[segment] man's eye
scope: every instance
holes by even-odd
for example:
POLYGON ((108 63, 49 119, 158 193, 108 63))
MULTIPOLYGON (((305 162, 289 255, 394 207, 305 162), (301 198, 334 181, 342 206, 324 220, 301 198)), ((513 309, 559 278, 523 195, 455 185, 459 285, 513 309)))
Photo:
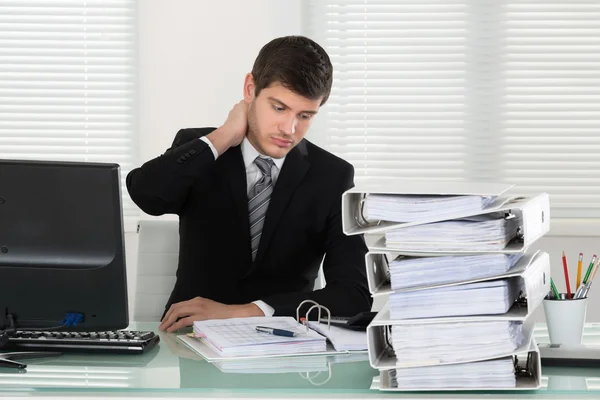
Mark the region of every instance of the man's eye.
POLYGON ((312 116, 312 114, 301 114, 300 117, 302 119, 307 120, 311 118, 312 116))
POLYGON ((284 111, 284 108, 282 107, 277 106, 273 106, 273 109, 274 107, 275 111, 280 112, 284 111))

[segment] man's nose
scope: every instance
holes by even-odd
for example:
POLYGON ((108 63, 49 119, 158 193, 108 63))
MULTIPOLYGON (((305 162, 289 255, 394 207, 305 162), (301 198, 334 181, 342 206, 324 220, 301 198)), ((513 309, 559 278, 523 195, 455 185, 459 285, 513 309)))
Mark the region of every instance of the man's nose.
POLYGON ((294 115, 294 117, 287 119, 283 122, 282 123, 279 128, 282 133, 289 136, 294 134, 296 129, 297 121, 297 119, 294 115))

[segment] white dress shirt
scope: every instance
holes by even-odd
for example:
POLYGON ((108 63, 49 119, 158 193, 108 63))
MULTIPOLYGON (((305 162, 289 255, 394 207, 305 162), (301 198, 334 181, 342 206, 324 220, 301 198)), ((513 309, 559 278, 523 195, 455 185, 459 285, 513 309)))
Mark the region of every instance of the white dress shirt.
MULTIPOLYGON (((277 159, 262 155, 257 151, 245 136, 241 144, 241 149, 246 171, 247 193, 248 194, 253 186, 261 179, 262 175, 258 167, 254 162, 256 157, 269 158, 273 160, 274 164, 271 171, 271 178, 274 187, 277 180, 281 169, 285 160, 285 157, 277 159)), ((263 311, 264 315, 269 317, 274 315, 274 309, 263 301, 259 300, 252 302, 255 304, 263 311)), ((214 146, 210 141, 210 140, 203 136, 199 140, 205 141, 213 153, 215 160, 218 158, 218 153, 214 146)))

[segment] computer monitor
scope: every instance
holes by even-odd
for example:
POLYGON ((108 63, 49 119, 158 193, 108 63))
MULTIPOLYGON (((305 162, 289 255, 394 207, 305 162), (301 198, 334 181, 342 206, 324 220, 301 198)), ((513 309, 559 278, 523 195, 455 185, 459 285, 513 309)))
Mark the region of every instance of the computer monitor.
POLYGON ((122 329, 129 324, 120 176, 120 165, 96 163, 0 160, 0 330, 9 326, 8 314, 13 315, 17 329, 53 327, 61 324, 67 313, 83 313, 83 321, 66 330, 79 331, 98 331, 122 329))

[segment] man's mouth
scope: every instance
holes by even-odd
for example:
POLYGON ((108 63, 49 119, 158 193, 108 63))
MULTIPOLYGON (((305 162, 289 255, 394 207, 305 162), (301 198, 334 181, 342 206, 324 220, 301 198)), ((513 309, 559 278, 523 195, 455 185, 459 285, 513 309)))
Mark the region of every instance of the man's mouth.
POLYGON ((289 147, 293 143, 292 141, 277 137, 271 137, 271 140, 277 145, 283 147, 289 147))

